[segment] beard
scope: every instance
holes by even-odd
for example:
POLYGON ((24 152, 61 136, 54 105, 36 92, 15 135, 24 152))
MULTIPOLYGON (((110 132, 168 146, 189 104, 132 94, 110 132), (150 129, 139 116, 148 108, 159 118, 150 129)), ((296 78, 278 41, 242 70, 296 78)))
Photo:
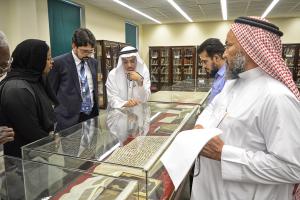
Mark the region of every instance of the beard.
POLYGON ((246 59, 244 55, 240 52, 236 54, 231 64, 228 64, 227 62, 227 71, 226 76, 227 80, 237 79, 239 74, 245 71, 245 61, 246 59))

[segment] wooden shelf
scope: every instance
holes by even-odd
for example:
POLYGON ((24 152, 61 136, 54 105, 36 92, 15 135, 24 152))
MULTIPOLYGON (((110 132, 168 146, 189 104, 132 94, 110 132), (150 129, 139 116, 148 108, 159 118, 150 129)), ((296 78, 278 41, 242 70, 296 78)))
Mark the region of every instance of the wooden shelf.
POLYGON ((98 106, 104 110, 107 106, 107 97, 105 83, 107 79, 108 74, 110 70, 117 66, 118 57, 118 53, 119 53, 121 49, 129 45, 127 44, 113 41, 103 40, 97 40, 96 42, 96 46, 95 57, 98 61, 98 69, 99 77, 100 75, 102 79, 98 78, 98 89, 99 93, 98 98, 98 102, 102 103, 98 106))
MULTIPOLYGON (((149 64, 154 57, 157 64, 153 65, 153 64, 149 66, 150 70, 157 67, 161 69, 161 70, 158 76, 159 83, 157 85, 159 91, 164 83, 173 84, 181 81, 178 80, 183 80, 187 77, 195 77, 196 69, 196 46, 154 46, 149 48, 149 64), (184 72, 189 70, 189 73, 184 72), (155 55, 152 54, 155 53, 155 55)), ((156 76, 158 74, 151 73, 152 76, 156 76)))
POLYGON ((297 75, 300 71, 299 67, 300 65, 300 54, 299 56, 300 50, 300 44, 283 44, 283 52, 282 56, 284 59, 284 60, 292 73, 293 73, 293 78, 295 82, 296 82, 300 81, 298 76, 297 75))

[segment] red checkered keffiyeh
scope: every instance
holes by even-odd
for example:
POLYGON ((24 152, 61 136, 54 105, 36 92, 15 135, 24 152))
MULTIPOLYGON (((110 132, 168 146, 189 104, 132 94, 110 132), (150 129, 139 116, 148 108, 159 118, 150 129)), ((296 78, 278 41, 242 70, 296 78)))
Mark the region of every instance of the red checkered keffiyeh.
MULTIPOLYGON (((290 71, 282 58, 282 46, 280 36, 262 28, 257 27, 242 23, 237 23, 232 24, 231 29, 242 47, 255 63, 271 76, 280 81, 288 87, 295 95, 298 100, 300 100, 300 95, 299 91, 292 78, 292 75, 290 71)), ((267 22, 267 20, 257 17, 248 17, 262 23, 267 22)))

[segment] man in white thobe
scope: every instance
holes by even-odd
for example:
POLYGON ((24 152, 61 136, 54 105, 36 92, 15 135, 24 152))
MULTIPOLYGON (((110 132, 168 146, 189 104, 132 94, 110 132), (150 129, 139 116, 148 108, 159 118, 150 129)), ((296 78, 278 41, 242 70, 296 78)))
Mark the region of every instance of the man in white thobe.
POLYGON ((282 32, 274 25, 259 17, 239 17, 231 27, 226 40, 226 49, 223 55, 227 62, 230 80, 227 81, 222 91, 203 112, 199 117, 196 123, 197 128, 219 127, 224 133, 210 140, 202 150, 198 160, 196 161, 194 174, 199 176, 194 177, 191 200, 291 200, 295 182, 300 183, 300 100, 300 95, 290 72, 281 57, 281 40, 282 32))
POLYGON ((148 68, 140 57, 137 50, 133 47, 127 46, 120 51, 120 55, 118 61, 117 67, 110 72, 106 83, 108 103, 108 107, 111 108, 132 107, 144 102, 148 101, 151 94, 150 88, 151 82, 150 84, 149 72, 148 68))

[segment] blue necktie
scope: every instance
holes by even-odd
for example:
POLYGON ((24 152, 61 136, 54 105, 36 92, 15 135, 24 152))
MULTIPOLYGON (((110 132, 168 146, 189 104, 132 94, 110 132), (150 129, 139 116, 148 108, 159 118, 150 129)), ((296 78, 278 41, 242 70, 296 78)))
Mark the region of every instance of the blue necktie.
POLYGON ((92 110, 92 105, 90 92, 88 83, 87 76, 85 72, 84 63, 84 61, 81 61, 80 75, 81 93, 82 97, 81 112, 82 112, 89 115, 92 110))

